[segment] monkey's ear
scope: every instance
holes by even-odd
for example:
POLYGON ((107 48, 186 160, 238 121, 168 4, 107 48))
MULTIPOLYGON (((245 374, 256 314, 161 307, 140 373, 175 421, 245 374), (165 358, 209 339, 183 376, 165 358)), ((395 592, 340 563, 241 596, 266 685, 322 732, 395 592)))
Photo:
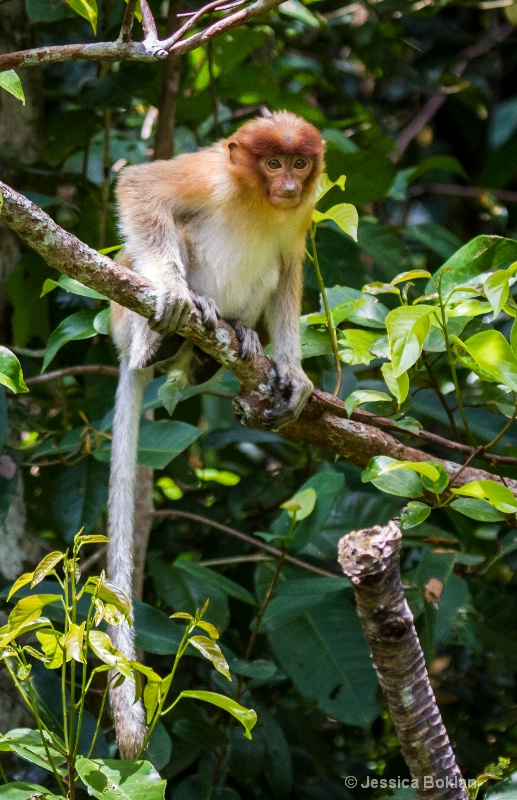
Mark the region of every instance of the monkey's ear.
POLYGON ((230 158, 231 163, 235 164, 236 162, 234 151, 238 148, 238 144, 234 141, 231 141, 228 143, 228 147, 230 158))

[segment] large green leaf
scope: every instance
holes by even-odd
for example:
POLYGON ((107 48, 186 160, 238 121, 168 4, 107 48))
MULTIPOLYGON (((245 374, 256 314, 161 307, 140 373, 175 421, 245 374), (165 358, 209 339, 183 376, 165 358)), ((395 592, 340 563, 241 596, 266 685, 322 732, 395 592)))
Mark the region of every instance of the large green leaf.
POLYGON ((248 604, 256 605, 256 600, 252 593, 232 580, 209 568, 188 559, 180 558, 175 561, 175 567, 179 568, 200 581, 216 588, 228 595, 248 604))
POLYGON ((481 480, 468 483, 460 487, 451 489, 451 493, 462 496, 476 498, 487 502, 499 511, 505 514, 517 513, 517 499, 508 487, 491 480, 481 480))
POLYGON ((401 467, 401 462, 386 456, 377 456, 372 458, 360 477, 363 483, 371 482, 378 488, 387 493, 405 497, 415 498, 419 497, 423 494, 424 488, 420 477, 414 469, 401 467))
POLYGON ((64 467, 60 469, 55 481, 55 493, 52 501, 54 517, 60 530, 68 541, 72 541, 75 535, 83 528, 85 533, 91 532, 106 506, 108 494, 109 467, 105 464, 99 464, 97 460, 89 456, 69 467, 64 467))
POLYGON ((315 700, 324 713, 347 724, 368 727, 378 713, 375 697, 377 681, 371 662, 371 658, 357 615, 356 609, 348 598, 342 595, 332 597, 332 603, 322 603, 306 611, 302 611, 295 617, 287 622, 278 617, 271 625, 267 632, 270 643, 285 672, 293 681, 297 689, 307 698, 315 700))
POLYGON ((517 356, 513 351, 510 345, 501 332, 497 330, 486 330, 478 333, 463 342, 456 340, 461 353, 461 347, 465 348, 471 357, 483 372, 491 376, 496 381, 508 386, 512 391, 517 391, 517 356))
POLYGON ((398 377, 408 370, 419 358, 430 328, 431 316, 436 310, 434 306, 423 304, 413 306, 401 306, 388 313, 386 320, 386 325, 389 339, 394 376, 398 377))
POLYGON ((49 760, 46 748, 38 731, 24 728, 20 728, 11 730, 0 737, 0 751, 9 752, 13 752, 25 760, 42 768, 47 771, 52 772, 53 768, 63 776, 66 772, 61 765, 65 762, 66 758, 56 751, 49 739, 49 735, 45 733, 52 763, 49 760))
MULTIPOLYGON (((497 236, 487 236, 483 235, 475 238, 461 248, 447 260, 434 276, 434 283, 442 275, 441 285, 443 294, 446 299, 452 289, 473 279, 507 262, 517 260, 517 241, 497 236)), ((435 290, 435 286, 430 283, 426 288, 427 293, 435 290)))
POLYGON ((77 312, 64 319, 52 333, 48 339, 42 371, 46 369, 61 347, 71 341, 88 339, 98 334, 94 324, 95 318, 99 312, 95 307, 77 312))
POLYGON ((166 783, 149 761, 126 761, 110 759, 90 759, 80 756, 76 762, 77 771, 80 777, 87 787, 89 793, 99 800, 164 800, 166 783))

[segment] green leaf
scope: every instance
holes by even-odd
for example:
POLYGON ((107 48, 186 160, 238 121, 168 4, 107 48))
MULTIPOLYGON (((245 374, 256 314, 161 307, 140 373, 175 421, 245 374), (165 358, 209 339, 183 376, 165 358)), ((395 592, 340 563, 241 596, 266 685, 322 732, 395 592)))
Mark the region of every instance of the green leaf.
POLYGON ((55 551, 50 553, 42 559, 36 568, 33 573, 33 577, 31 586, 35 586, 47 576, 64 557, 63 552, 55 551))
POLYGON ((485 522, 493 522, 505 520, 505 515, 498 511, 489 503, 484 500, 472 498, 464 498, 460 497, 449 504, 453 509, 472 519, 485 522))
POLYGON ((24 393, 29 391, 24 382, 21 366, 19 361, 13 353, 5 347, 0 344, 0 384, 4 385, 10 389, 15 393, 24 393))
POLYGON ((351 416, 354 410, 360 405, 365 403, 386 402, 392 403, 392 398, 387 393, 373 390, 356 390, 347 397, 345 401, 345 408, 349 416, 351 416))
POLYGON ((79 15, 89 21, 92 26, 94 34, 96 33, 98 13, 98 9, 96 0, 66 0, 67 4, 79 15))
POLYGON ((368 365, 375 357, 371 350, 372 345, 379 339, 378 333, 373 331, 368 331, 356 329, 339 330, 338 337, 339 356, 342 362, 352 365, 363 364, 368 365))
POLYGON ((88 793, 99 800, 164 800, 166 783, 149 761, 126 761, 111 759, 89 759, 79 755, 76 762, 77 773, 88 788, 88 793))
POLYGON ((203 435, 203 430, 183 422, 167 420, 156 422, 144 420, 141 426, 138 447, 138 463, 157 469, 164 469, 174 458, 185 450, 199 438, 203 435))
MULTIPOLYGON (((441 286, 443 295, 446 299, 453 289, 490 271, 508 261, 515 261, 517 257, 517 241, 497 236, 487 236, 483 235, 475 238, 455 252, 434 275, 434 283, 441 276, 441 286)), ((435 286, 430 283, 426 288, 426 292, 436 291, 435 286)))
POLYGON ((61 601, 62 596, 58 594, 37 594, 35 595, 29 595, 19 600, 9 615, 8 626, 10 632, 14 631, 18 632, 31 622, 36 620, 39 616, 43 607, 61 601))
POLYGON ((316 225, 323 221, 334 221, 342 231, 348 235, 355 241, 357 241, 358 215, 356 207, 348 203, 344 203, 333 206, 327 212, 313 211, 313 221, 316 225))
MULTIPOLYGON (((377 683, 370 656, 355 608, 350 599, 342 592, 332 596, 332 602, 325 601, 325 595, 321 595, 321 601, 314 606, 316 598, 312 597, 312 608, 305 604, 289 621, 278 616, 275 624, 268 627, 267 633, 269 641, 283 670, 292 680, 297 690, 307 699, 315 701, 323 713, 346 724, 368 727, 378 714, 375 698, 377 683)), ((266 574, 270 581, 271 566, 266 574)), ((293 604, 294 598, 284 598, 293 604)))
POLYGON ((398 275, 391 281, 391 285, 395 285, 407 281, 411 281, 417 279, 423 278, 430 279, 432 275, 427 270, 417 269, 404 272, 398 275))
POLYGON ((86 620, 79 625, 75 623, 71 623, 67 632, 64 640, 66 651, 68 656, 76 661, 83 663, 86 663, 84 652, 84 641, 86 620))
POLYGON ((182 558, 178 558, 175 562, 174 566, 182 570, 198 580, 223 592, 227 595, 239 600, 247 604, 255 606, 256 600, 253 594, 232 580, 209 568, 188 559, 182 558))
POLYGON ((8 70, 0 73, 0 87, 4 89, 21 101, 25 106, 25 96, 21 82, 18 76, 14 70, 8 70))
POLYGON ((406 530, 414 527, 420 524, 427 519, 431 512, 431 507, 423 503, 415 501, 410 501, 402 511, 400 518, 400 524, 402 529, 406 530))
POLYGON ((110 668, 114 669, 126 678, 134 681, 134 677, 129 662, 113 644, 109 636, 105 632, 96 630, 90 630, 88 636, 88 643, 92 651, 103 663, 107 664, 110 668))
POLYGON ((36 630, 36 636, 42 648, 44 654, 47 660, 44 666, 48 669, 58 669, 63 664, 64 650, 64 635, 57 631, 53 630, 36 630))
POLYGON ((517 512, 517 499, 513 494, 510 489, 503 485, 491 480, 481 480, 468 483, 458 488, 451 488, 452 493, 462 496, 476 498, 483 500, 489 503, 496 509, 505 514, 511 514, 517 512))
POLYGON ((390 345, 394 377, 398 377, 416 363, 420 355, 430 328, 430 315, 437 310, 434 306, 424 304, 415 306, 403 306, 390 311, 386 318, 386 324, 390 345))
POLYGON ((112 604, 121 613, 127 618, 130 618, 131 612, 130 602, 126 594, 105 577, 91 576, 87 581, 84 587, 84 592, 92 595, 96 594, 102 602, 112 604))
POLYGON ((57 282, 51 279, 46 279, 43 285, 40 297, 44 296, 48 293, 57 288, 61 288, 67 292, 81 296, 101 300, 108 300, 105 296, 74 279, 66 275, 62 275, 57 282))
POLYGON ((104 335, 109 335, 110 331, 111 319, 111 310, 109 307, 101 310, 97 313, 93 321, 93 325, 97 333, 104 335))
POLYGON ((92 456, 88 456, 77 463, 63 468, 57 473, 54 484, 54 495, 52 499, 52 506, 55 520, 59 529, 68 541, 72 541, 78 531, 82 529, 88 534, 94 528, 106 506, 108 495, 108 482, 109 468, 106 464, 100 463, 92 456))
MULTIPOLYGON (((40 767, 50 772, 54 771, 48 757, 44 744, 38 731, 24 728, 18 728, 10 731, 0 737, 0 751, 14 752, 23 759, 40 767)), ((64 775, 65 771, 61 766, 65 761, 65 757, 56 751, 51 742, 49 734, 44 733, 55 768, 60 775, 64 775)))
POLYGON ((415 498, 420 497, 423 493, 423 487, 421 479, 414 470, 397 467, 402 463, 386 456, 376 456, 370 460, 368 465, 361 475, 361 479, 363 483, 371 482, 378 488, 387 493, 399 496, 415 498))
POLYGON ((476 334, 463 342, 455 337, 454 340, 459 347, 463 347, 483 372, 490 376, 496 381, 504 384, 514 391, 517 391, 517 356, 513 351, 510 345, 501 332, 497 330, 487 330, 476 334))
POLYGON ((316 202, 319 202, 334 186, 338 186, 343 191, 345 190, 346 176, 342 175, 335 181, 331 180, 327 173, 323 173, 319 180, 316 195, 316 202))
POLYGON ((244 734, 246 738, 251 739, 251 731, 256 723, 257 719, 256 712, 252 709, 248 709, 235 702, 233 699, 220 694, 202 690, 184 691, 180 693, 179 697, 189 697, 187 698, 202 700, 217 706, 225 710, 241 723, 245 729, 244 734))
POLYGON ((21 782, 9 782, 8 784, 0 785, 0 798, 5 798, 5 800, 26 800, 34 798, 34 800, 62 800, 62 795, 56 795, 52 793, 45 787, 31 783, 21 782))
POLYGON ((46 369, 61 347, 71 341, 88 339, 98 334, 94 324, 94 320, 98 313, 98 309, 93 308, 77 312, 64 319, 52 333, 48 339, 42 372, 46 369))
POLYGON ((488 300, 493 309, 494 317, 497 317, 500 312, 505 305, 509 297, 510 289, 507 270, 497 270, 488 276, 484 283, 484 290, 488 300))
POLYGON ((231 681, 231 677, 228 664, 219 646, 210 638, 203 636, 194 636, 189 639, 189 644, 193 645, 202 655, 212 663, 215 668, 229 680, 231 681))
POLYGON ((299 492, 293 497, 281 505, 280 508, 285 509, 291 519, 296 519, 298 522, 304 519, 310 515, 314 509, 316 503, 317 495, 315 489, 310 487, 299 492))
POLYGON ((381 366, 381 371, 387 386, 389 390, 397 400, 399 406, 404 402, 408 395, 409 391, 409 377, 407 371, 397 376, 394 376, 393 367, 391 363, 386 363, 381 366))

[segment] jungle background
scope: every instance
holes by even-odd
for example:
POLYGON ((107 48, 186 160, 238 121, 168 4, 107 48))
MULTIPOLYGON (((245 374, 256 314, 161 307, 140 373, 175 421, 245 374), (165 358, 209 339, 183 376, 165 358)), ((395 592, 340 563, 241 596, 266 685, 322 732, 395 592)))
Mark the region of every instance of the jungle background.
MULTIPOLYGON (((397 275, 413 269, 434 273, 459 249, 477 235, 513 238, 517 229, 517 53, 513 28, 517 7, 511 0, 441 2, 396 0, 351 3, 287 0, 277 10, 229 31, 183 56, 158 63, 68 62, 18 69, 27 103, 5 91, 0 92, 0 151, 2 179, 45 209, 63 227, 98 251, 119 245, 112 191, 120 167, 206 146, 258 112, 287 108, 317 125, 327 142, 327 169, 332 180, 346 174, 345 194, 334 188, 336 202, 354 203, 359 213, 357 242, 329 221, 317 227, 317 253, 332 309, 362 297, 367 303, 337 317, 344 374, 339 397, 359 391, 387 391, 379 368, 384 351, 369 352, 372 338, 354 338, 350 331, 381 335, 385 314, 399 303, 397 291, 360 294, 365 283, 389 286, 397 275)), ((155 670, 169 664, 179 638, 171 612, 193 612, 209 598, 208 619, 217 626, 234 681, 230 684, 198 657, 184 658, 176 678, 178 691, 199 686, 236 696, 259 714, 251 742, 225 717, 186 699, 159 725, 153 758, 175 800, 204 798, 215 785, 228 800, 262 798, 344 799, 379 796, 372 788, 347 789, 346 779, 398 778, 407 774, 358 621, 349 584, 340 574, 336 559, 337 540, 348 531, 383 523, 401 513, 409 497, 420 497, 408 483, 373 485, 355 464, 322 448, 238 424, 231 408, 237 380, 226 372, 184 396, 171 420, 157 398, 160 377, 148 389, 140 450, 142 487, 153 481, 154 518, 144 567, 145 544, 140 547, 142 600, 136 610, 137 643, 155 670), (280 506, 306 487, 316 489, 316 507, 299 525, 284 554, 289 516, 280 506), (263 600, 281 563, 273 596, 263 600)), ((0 390, 0 568, 4 590, 48 551, 67 548, 78 531, 105 534, 110 422, 116 384, 116 356, 109 338, 105 300, 66 282, 4 225, 0 230, 0 341, 19 357, 29 394, 0 390)), ((404 581, 441 711, 465 778, 475 777, 500 760, 508 773, 517 754, 517 622, 515 510, 472 505, 461 513, 447 504, 405 530, 402 557, 404 581)), ((384 418, 406 419, 396 435, 405 443, 462 464, 467 457, 461 446, 483 447, 505 431, 492 449, 508 462, 474 464, 513 478, 517 453, 514 394, 493 382, 477 382, 466 362, 459 365, 456 388, 442 349, 430 347, 410 374, 410 394, 398 405, 387 397, 362 407, 384 418), (436 437, 420 437, 416 421, 436 437)), ((60 0, 4 0, 0 4, 0 53, 37 46, 116 40, 125 6, 117 0, 100 2, 94 34, 92 3, 83 4, 84 17, 60 0)), ((307 372, 318 387, 332 392, 336 369, 325 333, 310 316, 320 311, 320 293, 313 266, 306 264, 302 334, 307 372)), ((194 2, 149 3, 163 36, 177 25, 177 14, 197 9, 194 2)), ((27 720, 4 680, 0 689, 2 733, 27 720)), ((45 781, 42 768, 6 753, 3 768, 18 780, 45 781)), ((42 705, 52 705, 56 677, 40 663, 32 667, 42 705)), ((107 714, 96 754, 104 757, 115 752, 107 714)), ((99 573, 104 552, 91 548, 86 568, 99 573)), ((501 315, 499 329, 509 336, 510 316, 501 315)), ((517 259, 511 250, 495 266, 517 259)), ((469 324, 485 323, 472 311, 469 324)))

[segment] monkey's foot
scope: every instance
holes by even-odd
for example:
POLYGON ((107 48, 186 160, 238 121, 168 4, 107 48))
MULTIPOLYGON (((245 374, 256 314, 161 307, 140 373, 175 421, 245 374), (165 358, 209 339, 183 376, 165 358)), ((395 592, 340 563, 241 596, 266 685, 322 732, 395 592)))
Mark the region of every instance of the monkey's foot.
POLYGON ((177 292, 164 291, 159 293, 157 297, 155 313, 149 320, 149 325, 153 331, 161 335, 165 335, 175 333, 182 327, 193 307, 193 301, 187 289, 178 288, 177 292))
POLYGON ((261 346, 259 338, 257 334, 254 330, 243 325, 241 321, 237 319, 233 320, 227 320, 235 332, 240 345, 240 355, 243 360, 249 361, 260 352, 261 346))
POLYGON ((277 377, 276 384, 284 402, 274 409, 265 412, 264 427, 270 429, 277 430, 287 423, 297 419, 313 391, 314 387, 301 368, 284 362, 277 362, 275 366, 277 377))
POLYGON ((217 326, 218 320, 221 318, 216 305, 212 299, 204 295, 199 295, 192 292, 191 294, 193 302, 201 314, 203 324, 208 330, 213 331, 217 326))

